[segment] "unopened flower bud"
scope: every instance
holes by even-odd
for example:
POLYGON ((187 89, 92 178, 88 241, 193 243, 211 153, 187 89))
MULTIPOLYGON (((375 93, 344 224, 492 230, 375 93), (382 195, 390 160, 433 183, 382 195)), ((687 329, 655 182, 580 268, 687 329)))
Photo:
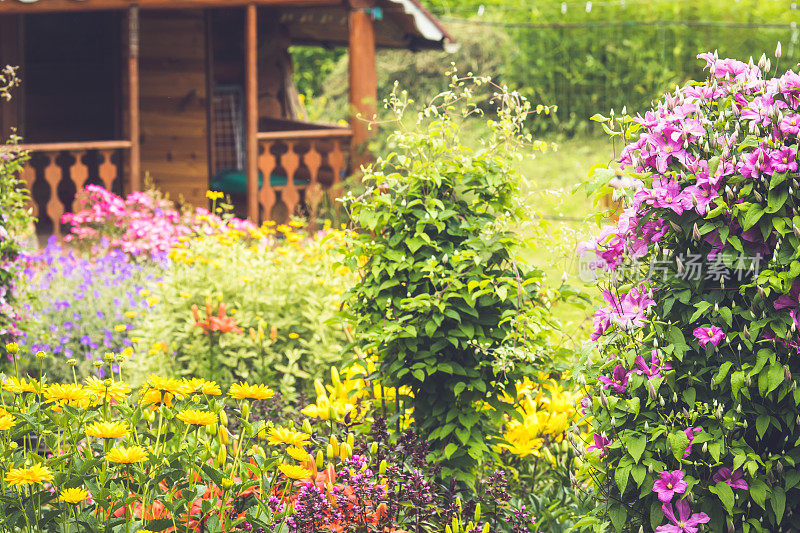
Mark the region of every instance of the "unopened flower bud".
POLYGON ((302 431, 307 434, 311 435, 313 432, 313 430, 308 419, 304 419, 303 422, 302 427, 302 431))
POLYGON ((780 40, 777 44, 777 46, 775 52, 775 57, 779 59, 781 57, 782 53, 781 45, 780 40))
POLYGON ((243 420, 247 420, 249 416, 250 410, 250 404, 249 402, 245 402, 242 406, 241 411, 241 415, 243 420))
POLYGON ((377 442, 373 442, 370 446, 370 453, 373 455, 377 454, 378 448, 378 444, 377 442))
POLYGON ((474 516, 474 520, 476 523, 479 522, 481 515, 481 503, 477 501, 474 516))
POLYGON ((788 365, 784 365, 784 379, 787 383, 788 382, 792 379, 792 374, 788 365))
POLYGON ((224 446, 220 446, 219 451, 217 457, 217 467, 220 468, 225 464, 227 456, 227 447, 223 445, 224 446))
POLYGON ((693 226, 692 232, 692 236, 693 240, 698 241, 702 238, 702 237, 696 222, 693 226))
POLYGON ((315 460, 317 469, 322 470, 324 466, 324 458, 323 454, 321 450, 318 450, 316 454, 315 460))
POLYGON ((657 396, 657 394, 650 380, 649 379, 646 383, 647 388, 651 399, 656 400, 657 396))

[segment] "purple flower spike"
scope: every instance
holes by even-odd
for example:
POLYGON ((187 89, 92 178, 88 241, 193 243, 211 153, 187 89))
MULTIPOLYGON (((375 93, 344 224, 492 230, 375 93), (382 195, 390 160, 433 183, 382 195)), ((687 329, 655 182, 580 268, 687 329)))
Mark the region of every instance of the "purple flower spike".
POLYGON ((706 513, 702 512, 692 514, 689 504, 686 500, 681 500, 675 503, 675 508, 678 513, 678 517, 676 517, 671 503, 662 503, 662 511, 665 517, 670 523, 656 528, 655 533, 697 533, 699 529, 698 525, 708 523, 711 519, 706 513))
POLYGON ((747 482, 743 478, 743 472, 740 468, 733 472, 727 467, 721 467, 713 477, 713 481, 718 483, 721 482, 727 483, 732 488, 737 489, 748 490, 749 486, 747 482))
POLYGON ((681 470, 665 471, 659 474, 659 479, 654 482, 653 491, 657 493, 659 500, 663 503, 671 502, 673 497, 677 493, 684 493, 687 488, 687 484, 684 480, 685 472, 681 470))
POLYGON ((717 326, 713 326, 709 327, 696 327, 692 334, 697 338, 702 349, 705 349, 709 341, 714 347, 718 346, 721 341, 725 339, 726 336, 722 329, 717 326))

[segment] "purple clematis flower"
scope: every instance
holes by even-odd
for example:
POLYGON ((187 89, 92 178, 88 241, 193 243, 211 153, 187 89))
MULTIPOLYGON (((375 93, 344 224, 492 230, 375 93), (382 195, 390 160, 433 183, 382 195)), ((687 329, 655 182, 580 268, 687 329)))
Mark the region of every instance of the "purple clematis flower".
POLYGON ((711 519, 706 513, 702 512, 692 514, 689 504, 686 500, 680 500, 674 505, 678 513, 678 517, 676 517, 671 503, 662 503, 662 511, 665 517, 670 523, 656 528, 655 533, 697 533, 699 529, 697 525, 708 523, 711 519))
POLYGON ((613 439, 608 439, 602 435, 595 434, 593 439, 594 443, 587 448, 587 451, 597 450, 601 451, 599 457, 601 458, 605 456, 607 451, 607 447, 613 442, 613 439))
POLYGON ((685 493, 688 484, 684 480, 685 472, 681 470, 665 471, 659 474, 659 479, 654 482, 653 491, 657 493, 659 500, 663 503, 671 502, 673 497, 677 493, 685 493))
POLYGON ((743 478, 743 472, 740 468, 732 472, 730 468, 726 467, 721 467, 713 477, 713 481, 718 483, 721 482, 727 483, 732 488, 746 490, 750 487, 748 484, 743 478))
POLYGON ((686 435, 689 442, 683 456, 685 458, 689 457, 691 453, 692 443, 696 435, 703 431, 703 427, 689 427, 684 430, 686 435))
POLYGON ((693 334, 698 340, 701 348, 705 349, 709 343, 716 347, 726 336, 722 329, 717 326, 713 326, 709 327, 698 327, 694 329, 693 334))
POLYGON ((597 378, 604 384, 603 388, 607 389, 613 387, 615 391, 621 393, 626 391, 629 378, 629 372, 621 365, 616 365, 614 369, 611 377, 602 375, 597 378))
POLYGON ((631 373, 647 376, 649 380, 661 376, 661 371, 669 370, 673 367, 668 363, 661 364, 659 359, 658 359, 656 350, 651 350, 651 365, 647 364, 643 356, 637 356, 634 361, 634 364, 639 368, 631 370, 631 373))

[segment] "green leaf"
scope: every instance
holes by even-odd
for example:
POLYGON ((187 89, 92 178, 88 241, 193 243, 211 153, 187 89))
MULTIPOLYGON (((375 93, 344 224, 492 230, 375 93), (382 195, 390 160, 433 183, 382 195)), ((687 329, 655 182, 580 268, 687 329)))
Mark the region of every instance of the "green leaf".
POLYGON ((680 462, 689 444, 688 438, 683 431, 678 431, 668 435, 669 448, 672 452, 674 457, 680 462))
POLYGON ((729 514, 731 512, 734 504, 734 494, 732 489, 726 482, 719 482, 715 485, 709 486, 709 491, 717 495, 729 514))
POLYGON ((627 511, 624 506, 618 504, 614 504, 609 510, 609 516, 611 520, 612 524, 616 531, 622 531, 623 528, 627 521, 627 511))
POLYGON ((800 470, 796 469, 787 469, 784 473, 784 482, 785 490, 789 490, 796 486, 800 480, 800 470))
POLYGON ((647 472, 647 468, 644 465, 638 464, 634 465, 631 471, 631 475, 633 479, 637 485, 637 487, 641 487, 642 484, 646 476, 647 472))
POLYGON ((732 396, 735 400, 744 383, 745 379, 745 373, 742 371, 736 371, 731 376, 731 381, 732 396))
POLYGON ((647 439, 645 435, 637 435, 636 437, 628 439, 626 442, 630 455, 631 455, 636 463, 638 463, 646 447, 647 439))
POLYGON ((453 455, 458 448, 457 444, 451 442, 451 443, 447 444, 444 451, 445 458, 448 459, 453 455))
POLYGON ((720 441, 714 440, 708 444, 708 450, 716 462, 720 462, 719 461, 721 450, 722 445, 720 441))
POLYGON ((782 183, 787 179, 788 173, 773 173, 770 181, 769 188, 770 190, 776 187, 782 183))
POLYGON ((716 384, 720 384, 727 376, 731 368, 733 363, 731 361, 727 361, 721 365, 718 371, 713 378, 712 382, 716 384))
POLYGON ((776 516, 776 521, 779 525, 782 520, 785 509, 786 499, 786 495, 784 489, 779 486, 774 486, 772 490, 772 495, 770 499, 771 506, 776 516))
POLYGON ((616 468, 614 474, 616 483, 619 488, 621 494, 624 494, 627 483, 632 467, 631 465, 628 465, 616 468))
POLYGON ((765 504, 769 489, 765 483, 762 480, 758 479, 751 482, 749 490, 751 498, 763 509, 766 510, 765 504))
POLYGON ((764 438, 763 437, 766 431, 769 426, 770 420, 770 416, 763 414, 757 417, 756 422, 756 426, 757 432, 760 438, 764 438))
POLYGON ((755 225, 760 219, 763 216, 764 212, 763 208, 758 204, 752 204, 746 212, 743 219, 741 223, 742 227, 742 231, 746 231, 755 225))

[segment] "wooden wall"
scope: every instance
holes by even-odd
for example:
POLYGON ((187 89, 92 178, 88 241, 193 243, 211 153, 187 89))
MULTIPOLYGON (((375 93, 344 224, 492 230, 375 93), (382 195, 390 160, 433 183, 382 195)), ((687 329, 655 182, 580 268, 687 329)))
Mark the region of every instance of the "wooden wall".
MULTIPOLYGON (((23 60, 20 27, 20 15, 2 15, 0 19, 0 68, 9 65, 17 66, 21 65, 23 60)), ((14 99, 10 102, 0 101, 0 143, 6 143, 13 128, 17 128, 20 123, 22 105, 23 100, 20 88, 15 88, 12 93, 14 99)))
POLYGON ((143 174, 148 173, 159 188, 176 200, 180 197, 196 206, 207 206, 205 195, 209 183, 207 145, 206 33, 204 13, 200 10, 142 11, 140 23, 141 166, 143 174))

